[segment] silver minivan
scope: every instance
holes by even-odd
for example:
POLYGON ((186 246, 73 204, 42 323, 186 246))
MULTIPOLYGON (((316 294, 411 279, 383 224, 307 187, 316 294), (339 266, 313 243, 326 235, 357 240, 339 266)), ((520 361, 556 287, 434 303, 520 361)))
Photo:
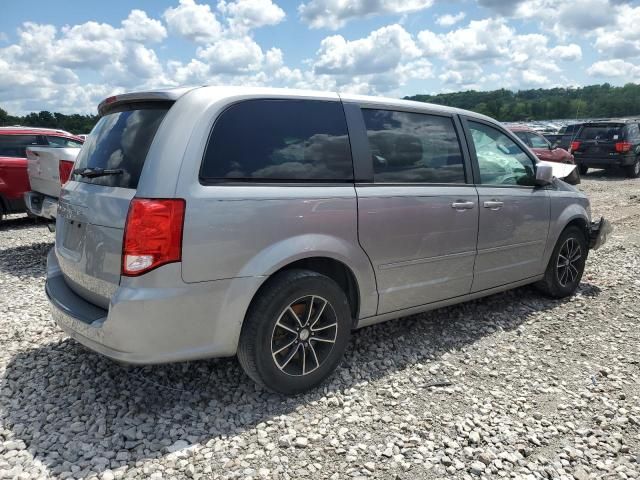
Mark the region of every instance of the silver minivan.
POLYGON ((108 98, 99 105, 100 119, 82 149, 59 200, 55 247, 48 256, 46 290, 56 322, 71 336, 92 350, 126 363, 147 364, 236 355, 250 378, 274 391, 292 395, 318 385, 339 365, 353 329, 472 299, 535 282, 552 297, 570 296, 579 285, 589 250, 603 243, 610 228, 605 220, 592 224, 588 199, 576 189, 552 177, 551 167, 541 164, 518 138, 492 119, 466 111, 415 102, 328 93, 256 88, 203 87, 124 94, 108 98))

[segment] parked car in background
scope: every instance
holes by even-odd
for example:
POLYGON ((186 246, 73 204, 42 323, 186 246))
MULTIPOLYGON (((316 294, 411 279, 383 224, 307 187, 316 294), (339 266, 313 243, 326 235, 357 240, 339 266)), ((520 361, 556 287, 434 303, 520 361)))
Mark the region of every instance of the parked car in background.
POLYGON ((0 223, 7 214, 27 212, 24 200, 24 195, 30 188, 27 170, 27 161, 25 153, 27 147, 38 143, 38 135, 35 131, 18 127, 10 128, 2 127, 0 131, 0 223))
MULTIPOLYGON (((522 126, 513 126, 509 129, 530 148, 540 160, 551 162, 575 165, 574 157, 568 151, 558 147, 554 147, 543 135, 529 128, 522 126)), ((575 185, 580 183, 580 176, 578 170, 574 169, 568 177, 562 179, 570 184, 575 185)))
POLYGON ((607 169, 617 167, 622 167, 630 178, 640 178, 640 121, 636 119, 631 120, 590 122, 583 125, 571 145, 571 149, 582 174, 586 174, 589 168, 602 168, 607 169))
POLYGON ((41 145, 31 145, 27 147, 26 154, 28 161, 28 172, 31 188, 25 195, 25 201, 28 209, 32 214, 48 219, 55 219, 58 199, 61 187, 69 178, 76 158, 84 142, 81 138, 70 134, 56 133, 48 133, 42 136, 41 145))
POLYGON ((338 367, 353 329, 534 283, 553 298, 570 296, 578 287, 590 248, 596 248, 607 238, 608 222, 591 223, 589 199, 573 187, 552 177, 552 166, 539 164, 534 154, 497 121, 471 112, 426 103, 329 93, 263 88, 200 87, 116 95, 98 105, 100 119, 79 154, 71 178, 62 188, 58 210, 55 245, 48 257, 46 288, 54 319, 63 330, 91 349, 122 362, 147 364, 236 355, 250 378, 276 392, 294 394, 318 385, 338 367))
POLYGON ((580 128, 582 127, 583 123, 575 123, 564 126, 556 133, 543 133, 544 137, 555 147, 561 148, 565 150, 569 150, 571 143, 575 138, 580 128))

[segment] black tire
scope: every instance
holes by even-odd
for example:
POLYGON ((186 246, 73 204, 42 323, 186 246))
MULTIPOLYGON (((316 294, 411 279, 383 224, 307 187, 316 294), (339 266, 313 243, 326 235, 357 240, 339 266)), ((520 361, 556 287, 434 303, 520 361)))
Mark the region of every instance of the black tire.
POLYGON ((585 175, 588 173, 589 167, 584 165, 579 165, 579 172, 581 175, 585 175))
MULTIPOLYGON (((576 226, 570 226, 565 229, 560 236, 549 261, 544 278, 537 285, 542 292, 551 297, 556 298, 563 298, 572 295, 578 287, 583 274, 588 254, 588 246, 584 231, 576 226), (578 247, 580 257, 565 268, 566 262, 560 257, 568 258, 567 251, 564 246, 568 246, 569 252, 578 247)), ((576 258, 577 254, 571 257, 576 258)))
POLYGON ((275 275, 264 287, 253 301, 245 318, 240 337, 237 356, 242 367, 249 377, 262 386, 275 392, 291 395, 303 392, 319 385, 338 367, 348 343, 352 326, 351 310, 345 293, 335 281, 316 272, 304 270, 288 270, 275 275), (287 344, 292 345, 288 349, 278 353, 287 344), (313 332, 313 323, 320 326, 313 332), (326 326, 335 323, 335 327, 326 326), (313 322, 317 316, 317 323, 313 322))
POLYGON ((632 178, 639 178, 640 176, 640 157, 636 158, 635 163, 631 165, 625 166, 625 170, 627 177, 632 178))

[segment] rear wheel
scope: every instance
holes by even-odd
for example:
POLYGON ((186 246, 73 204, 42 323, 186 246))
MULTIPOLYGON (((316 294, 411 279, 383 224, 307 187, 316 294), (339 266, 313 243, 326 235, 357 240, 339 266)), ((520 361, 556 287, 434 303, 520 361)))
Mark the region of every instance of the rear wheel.
POLYGON ((625 167, 625 169, 626 173, 629 178, 636 178, 640 177, 640 157, 636 158, 636 159, 634 164, 625 167))
POLYGON ((579 172, 581 175, 585 175, 588 173, 589 167, 584 165, 579 165, 579 172))
POLYGON ((538 283, 538 287, 546 294, 555 298, 563 298, 572 295, 576 290, 579 284, 583 274, 588 253, 588 247, 586 238, 584 232, 576 226, 570 226, 563 231, 555 247, 546 270, 544 279, 538 283))
POLYGON ((264 288, 252 304, 245 320, 241 333, 238 351, 239 362, 249 377, 259 384, 273 391, 290 395, 308 390, 320 384, 336 369, 342 358, 350 337, 351 325, 351 314, 346 295, 335 281, 325 276, 308 270, 290 270, 277 274, 264 288))

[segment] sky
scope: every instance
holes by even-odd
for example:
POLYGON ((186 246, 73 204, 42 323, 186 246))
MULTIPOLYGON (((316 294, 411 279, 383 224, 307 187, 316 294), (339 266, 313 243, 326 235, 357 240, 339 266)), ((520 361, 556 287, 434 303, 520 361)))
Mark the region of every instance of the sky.
POLYGON ((400 97, 415 94, 478 90, 568 87, 608 82, 617 86, 640 78, 640 0, 451 0, 186 0, 94 1, 4 0, 0 22, 0 107, 15 115, 44 110, 68 113, 95 113, 98 102, 111 95, 127 91, 188 85, 253 85, 310 89, 400 97))

